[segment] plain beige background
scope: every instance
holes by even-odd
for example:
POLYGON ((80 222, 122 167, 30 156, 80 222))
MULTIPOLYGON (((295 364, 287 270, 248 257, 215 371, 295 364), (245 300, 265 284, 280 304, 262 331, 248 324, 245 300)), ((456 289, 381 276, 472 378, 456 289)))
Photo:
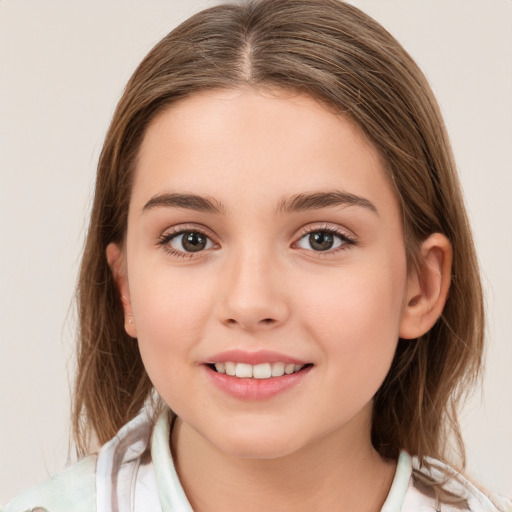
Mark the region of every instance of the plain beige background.
MULTIPOLYGON (((197 10, 216 2, 203 0, 61 0, 0 0, 0 503, 65 466, 68 452, 69 393, 73 367, 74 321, 72 297, 92 192, 95 166, 109 120, 126 80, 146 52, 171 28, 197 10)), ((431 82, 445 116, 463 182, 483 270, 489 316, 489 342, 484 392, 471 401, 462 418, 468 446, 470 474, 485 486, 512 497, 512 267, 510 263, 512 243, 512 0, 362 0, 354 2, 386 26, 416 59, 431 82)))

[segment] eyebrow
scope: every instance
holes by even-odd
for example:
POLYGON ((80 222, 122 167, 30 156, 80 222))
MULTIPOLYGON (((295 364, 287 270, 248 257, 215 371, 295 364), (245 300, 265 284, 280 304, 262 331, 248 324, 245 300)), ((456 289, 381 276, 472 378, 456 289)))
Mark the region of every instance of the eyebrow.
POLYGON ((346 192, 338 191, 329 191, 330 192, 302 193, 283 199, 277 204, 276 213, 286 213, 299 212, 314 209, 319 209, 336 206, 355 206, 367 209, 378 215, 378 211, 374 204, 366 198, 346 192))
MULTIPOLYGON (((350 193, 339 191, 330 191, 328 192, 302 193, 280 200, 276 208, 276 213, 291 213, 337 206, 356 206, 368 209, 378 215, 378 211, 374 204, 367 199, 350 193)), ((173 193, 164 193, 153 196, 144 206, 142 210, 144 212, 157 208, 163 207, 170 208, 180 208, 209 213, 220 214, 224 214, 226 210, 223 204, 219 201, 210 197, 205 197, 193 194, 173 193)))
POLYGON ((222 203, 213 198, 205 197, 193 194, 169 193, 164 193, 153 196, 144 206, 142 210, 144 212, 160 207, 173 208, 180 208, 210 213, 219 214, 224 213, 225 209, 222 203))

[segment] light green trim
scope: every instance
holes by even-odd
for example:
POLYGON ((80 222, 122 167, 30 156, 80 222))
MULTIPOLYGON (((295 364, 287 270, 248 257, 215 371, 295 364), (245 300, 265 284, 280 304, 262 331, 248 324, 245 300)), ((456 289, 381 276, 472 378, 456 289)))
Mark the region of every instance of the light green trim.
POLYGON ((169 440, 171 425, 169 419, 170 410, 166 408, 156 422, 153 432, 151 451, 158 491, 163 512, 171 512, 175 511, 184 512, 193 512, 182 487, 175 469, 169 445, 169 440))
POLYGON ((398 460, 392 485, 386 500, 380 512, 397 512, 401 511, 407 493, 412 472, 412 460, 408 453, 401 451, 398 460))

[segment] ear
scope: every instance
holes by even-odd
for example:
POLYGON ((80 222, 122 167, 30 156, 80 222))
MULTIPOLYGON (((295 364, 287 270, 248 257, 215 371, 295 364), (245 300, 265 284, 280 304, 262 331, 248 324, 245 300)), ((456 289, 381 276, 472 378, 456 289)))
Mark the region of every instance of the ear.
POLYGON ((106 253, 107 260, 115 282, 119 291, 124 312, 124 328, 128 335, 134 338, 137 338, 137 332, 131 304, 129 287, 127 277, 124 253, 122 249, 118 244, 111 243, 107 246, 106 253))
POLYGON ((451 243, 445 235, 438 233, 433 233, 423 242, 420 249, 421 254, 418 270, 412 272, 408 279, 405 306, 402 315, 400 327, 400 337, 404 339, 415 339, 429 331, 441 315, 445 305, 451 280, 452 250, 451 243))

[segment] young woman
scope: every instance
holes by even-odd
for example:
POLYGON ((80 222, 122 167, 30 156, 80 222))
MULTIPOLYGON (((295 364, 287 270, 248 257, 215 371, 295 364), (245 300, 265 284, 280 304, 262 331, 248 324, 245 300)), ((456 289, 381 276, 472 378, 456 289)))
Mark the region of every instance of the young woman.
POLYGON ((74 424, 77 444, 84 457, 77 465, 10 503, 5 511, 154 510, 174 511, 261 510, 415 511, 420 510, 510 510, 510 504, 488 497, 448 465, 447 439, 456 438, 463 456, 456 410, 462 391, 479 373, 483 341, 483 304, 477 262, 450 147, 437 104, 421 71, 391 35, 355 7, 333 0, 268 0, 216 7, 195 15, 162 40, 146 57, 132 76, 114 115, 99 162, 95 197, 79 283, 80 345, 75 393, 74 424), (99 454, 90 454, 91 436, 104 445, 99 454))

